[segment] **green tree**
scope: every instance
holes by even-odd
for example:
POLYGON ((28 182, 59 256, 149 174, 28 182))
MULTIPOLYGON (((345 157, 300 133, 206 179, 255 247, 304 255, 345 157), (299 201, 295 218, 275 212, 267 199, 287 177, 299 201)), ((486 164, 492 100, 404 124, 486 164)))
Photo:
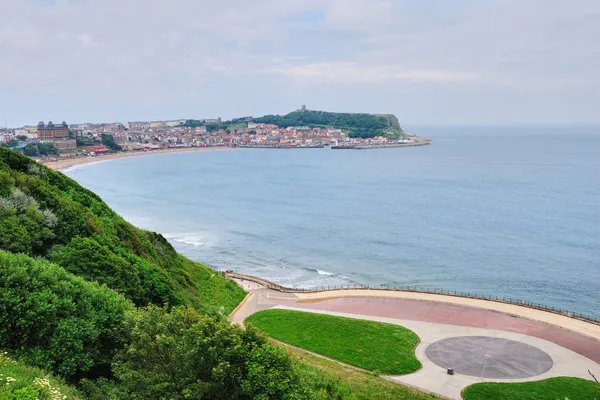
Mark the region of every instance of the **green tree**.
POLYGON ((18 135, 17 138, 19 141, 24 141, 28 139, 29 138, 25 135, 18 135))
POLYGON ((115 141, 112 135, 106 134, 102 134, 101 136, 101 140, 102 144, 110 149, 110 150, 115 151, 121 151, 122 149, 115 141))
POLYGON ((36 145, 32 144, 27 144, 24 149, 24 155, 31 157, 34 157, 38 155, 38 148, 36 145))
POLYGON ((251 399, 302 399, 305 392, 285 350, 268 342, 266 338, 253 329, 244 330, 222 321, 200 315, 190 308, 178 307, 169 312, 166 308, 152 306, 144 310, 135 311, 128 314, 126 326, 131 336, 128 344, 117 356, 112 368, 123 398, 128 399, 251 399))
POLYGON ((14 147, 18 145, 19 145, 19 141, 15 139, 12 139, 7 142, 8 147, 14 147))
POLYGON ((59 155, 58 151, 53 143, 38 143, 37 147, 38 147, 39 154, 44 156, 53 155, 59 155))

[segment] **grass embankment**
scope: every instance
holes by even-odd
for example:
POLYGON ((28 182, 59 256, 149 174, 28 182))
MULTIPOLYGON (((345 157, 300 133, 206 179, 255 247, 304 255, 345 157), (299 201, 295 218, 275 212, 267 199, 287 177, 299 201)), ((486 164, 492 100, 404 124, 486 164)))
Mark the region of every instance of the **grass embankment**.
POLYGON ((561 400, 565 399, 576 400, 593 400, 600 399, 600 386, 594 382, 587 380, 577 378, 565 377, 557 377, 539 381, 516 383, 496 383, 488 382, 475 384, 466 388, 462 395, 465 400, 561 400))
POLYGON ((67 400, 80 399, 81 395, 72 387, 65 384, 63 380, 46 373, 42 370, 37 368, 26 366, 20 362, 12 359, 4 352, 0 350, 0 399, 19 400, 52 400, 56 399, 67 400))
POLYGON ((162 235, 134 227, 108 207, 101 198, 62 174, 44 167, 16 152, 0 148, 0 250, 16 253, 22 253, 35 258, 44 258, 89 281, 96 281, 117 291, 139 306, 150 304, 186 305, 206 313, 229 314, 245 296, 245 292, 236 285, 205 265, 190 260, 179 254, 162 235))
POLYGON ((414 350, 419 341, 418 335, 408 329, 397 325, 304 312, 285 310, 264 310, 247 318, 246 322, 258 328, 276 339, 308 350, 373 372, 396 375, 412 373, 418 370, 422 366, 414 354, 414 350))
POLYGON ((332 361, 321 358, 300 350, 289 348, 288 350, 292 357, 298 360, 298 369, 304 379, 313 385, 328 387, 330 398, 348 400, 386 400, 390 399, 411 400, 440 399, 437 396, 425 393, 418 390, 400 385, 371 374, 351 369, 332 361))

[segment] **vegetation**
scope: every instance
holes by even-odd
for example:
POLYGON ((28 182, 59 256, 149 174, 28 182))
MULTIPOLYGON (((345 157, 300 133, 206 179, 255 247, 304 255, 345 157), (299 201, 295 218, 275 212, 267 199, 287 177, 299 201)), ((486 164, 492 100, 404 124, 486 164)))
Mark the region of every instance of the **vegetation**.
POLYGON ((20 361, 10 357, 7 352, 0 351, 0 399, 7 400, 73 400, 81 398, 81 394, 73 387, 66 384, 63 380, 34 367, 27 366, 20 361))
POLYGON ((253 329, 246 330, 198 313, 188 308, 178 307, 169 312, 164 308, 152 306, 147 309, 130 313, 126 325, 130 338, 128 345, 118 354, 113 365, 113 372, 117 380, 112 386, 106 382, 85 385, 89 398, 148 399, 166 398, 175 400, 182 399, 288 399, 311 398, 310 388, 303 386, 298 376, 292 368, 292 361, 283 349, 272 344, 263 336, 253 329))
POLYGON ((488 382, 475 384, 470 386, 463 390, 463 398, 466 400, 553 400, 569 398, 575 400, 596 400, 600 394, 596 383, 592 381, 577 378, 565 377, 557 377, 539 381, 516 383, 496 383, 488 382))
POLYGON ((371 138, 377 136, 385 136, 391 139, 398 139, 403 133, 396 117, 392 115, 379 115, 360 113, 355 114, 349 113, 337 113, 318 111, 305 111, 307 112, 296 111, 283 116, 277 115, 269 115, 258 118, 254 118, 252 122, 275 124, 282 127, 293 126, 328 126, 351 131, 348 136, 352 137, 371 138))
POLYGON ((214 313, 228 313, 244 298, 244 292, 239 287, 204 265, 191 261, 177 253, 162 235, 137 229, 118 216, 97 196, 62 174, 48 169, 14 151, 0 149, 0 250, 45 258, 86 279, 104 283, 123 294, 137 305, 157 304, 190 305, 203 312, 214 313))
POLYGON ((0 250, 0 348, 10 349, 32 365, 39 366, 68 378, 82 376, 93 369, 97 372, 108 365, 117 349, 122 345, 122 323, 125 312, 133 307, 124 298, 106 287, 86 281, 67 272, 63 268, 41 260, 34 260, 24 255, 14 255, 0 250))
POLYGON ((108 134, 101 134, 101 143, 112 151, 121 151, 122 149, 115 141, 113 136, 108 134))
POLYGON ((419 341, 418 335, 406 328, 392 324, 338 317, 328 315, 286 310, 264 310, 253 315, 246 319, 247 323, 262 330, 270 336, 276 339, 361 368, 380 373, 400 375, 414 372, 422 366, 414 354, 414 350, 419 341))
MULTIPOLYGON (((252 326, 245 330, 230 325, 224 317, 244 298, 244 291, 211 269, 180 256, 161 235, 133 227, 116 214, 97 196, 62 174, 49 170, 17 152, 0 148, 0 348, 9 350, 18 361, 11 360, 5 352, 0 355, 0 398, 14 400, 52 399, 129 400, 152 399, 249 399, 311 400, 392 398, 418 400, 432 397, 372 376, 305 355, 289 355, 284 348, 274 344, 252 326), (74 386, 67 385, 60 379, 65 379, 74 386)), ((411 331, 403 332, 396 337, 385 334, 386 342, 405 343, 411 331)))
POLYGON ((24 155, 31 157, 42 156, 55 155, 60 154, 53 143, 36 143, 38 144, 29 143, 24 147, 23 151, 24 155))
POLYGON ((89 137, 75 137, 77 147, 82 147, 99 145, 102 143, 101 142, 89 137))
POLYGON ((385 380, 372 374, 351 369, 343 366, 338 363, 318 357, 301 350, 293 349, 288 349, 289 353, 297 362, 297 369, 302 379, 308 384, 317 388, 328 388, 323 391, 328 395, 327 399, 362 400, 386 400, 390 399, 409 400, 439 399, 439 397, 429 394, 385 380))

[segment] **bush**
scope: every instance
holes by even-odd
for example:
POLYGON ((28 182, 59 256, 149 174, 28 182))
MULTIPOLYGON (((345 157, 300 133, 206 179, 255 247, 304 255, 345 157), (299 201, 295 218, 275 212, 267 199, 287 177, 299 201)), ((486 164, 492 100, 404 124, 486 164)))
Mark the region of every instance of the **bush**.
POLYGON ((88 282, 67 272, 62 268, 44 261, 34 260, 24 255, 14 255, 0 250, 0 347, 14 350, 19 355, 32 364, 60 374, 68 378, 78 378, 93 370, 98 373, 110 363, 115 352, 122 346, 124 337, 123 322, 125 311, 133 308, 123 297, 103 286, 88 282))
POLYGON ((202 315, 189 308, 177 307, 169 312, 165 308, 151 307, 129 313, 126 324, 130 337, 128 345, 118 353, 112 369, 118 384, 111 386, 103 383, 96 385, 85 384, 88 394, 93 394, 92 398, 152 399, 293 399, 306 398, 298 377, 294 371, 292 362, 283 348, 272 345, 263 336, 253 329, 245 330, 230 325, 226 322, 202 315))

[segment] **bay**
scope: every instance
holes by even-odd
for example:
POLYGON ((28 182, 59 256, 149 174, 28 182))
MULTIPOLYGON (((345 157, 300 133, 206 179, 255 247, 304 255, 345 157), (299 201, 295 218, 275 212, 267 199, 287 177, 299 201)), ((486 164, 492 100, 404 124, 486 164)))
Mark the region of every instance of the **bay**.
POLYGON ((256 275, 287 285, 305 287, 359 283, 364 284, 407 285, 461 291, 527 300, 600 317, 600 130, 593 128, 572 127, 552 128, 524 127, 421 127, 417 134, 433 138, 432 146, 357 151, 321 149, 240 149, 210 152, 166 154, 119 159, 71 168, 64 172, 102 197, 113 209, 138 226, 162 233, 179 251, 189 257, 219 267, 256 275))

